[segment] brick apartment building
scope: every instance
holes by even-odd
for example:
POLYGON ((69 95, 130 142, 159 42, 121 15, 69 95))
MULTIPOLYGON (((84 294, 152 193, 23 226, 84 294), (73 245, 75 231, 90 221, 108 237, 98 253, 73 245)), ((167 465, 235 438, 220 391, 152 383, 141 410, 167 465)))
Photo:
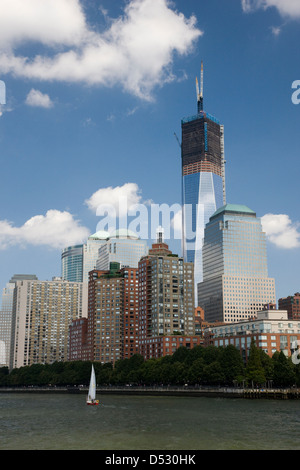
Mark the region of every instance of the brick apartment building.
POLYGON ((70 326, 69 341, 69 360, 87 360, 98 361, 102 363, 114 363, 120 359, 127 359, 138 352, 138 285, 137 268, 120 268, 119 263, 110 263, 110 271, 102 271, 94 270, 89 272, 88 305, 88 318, 86 324, 75 322, 70 326), (80 346, 80 337, 82 342, 80 346))
POLYGON ((299 292, 294 294, 294 296, 289 296, 285 298, 280 298, 278 302, 278 307, 283 310, 287 310, 288 314, 288 318, 292 320, 300 320, 300 294, 299 292))
POLYGON ((190 348, 200 344, 200 337, 195 334, 194 289, 193 264, 184 262, 184 260, 171 252, 166 244, 159 238, 149 251, 148 256, 142 257, 139 263, 139 352, 145 359, 156 358, 173 354, 181 345, 190 348))

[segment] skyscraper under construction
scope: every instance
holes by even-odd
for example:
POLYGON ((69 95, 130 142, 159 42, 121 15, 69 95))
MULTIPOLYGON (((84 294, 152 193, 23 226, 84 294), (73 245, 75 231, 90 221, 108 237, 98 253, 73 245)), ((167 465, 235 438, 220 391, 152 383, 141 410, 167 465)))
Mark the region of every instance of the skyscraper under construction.
POLYGON ((202 249, 205 225, 209 222, 209 218, 215 211, 226 203, 225 178, 224 135, 224 128, 216 118, 204 111, 203 102, 203 62, 201 68, 201 86, 199 91, 198 81, 196 77, 197 107, 197 114, 181 120, 182 132, 181 154, 182 158, 182 238, 183 244, 182 248, 185 261, 194 263, 195 292, 197 292, 197 284, 203 280, 202 249))

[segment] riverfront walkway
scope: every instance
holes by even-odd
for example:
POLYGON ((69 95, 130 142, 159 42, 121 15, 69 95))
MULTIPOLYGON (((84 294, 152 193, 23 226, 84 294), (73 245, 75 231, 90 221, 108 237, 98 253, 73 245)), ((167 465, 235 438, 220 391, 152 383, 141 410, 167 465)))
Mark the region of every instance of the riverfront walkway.
MULTIPOLYGON (((274 389, 272 388, 264 389, 228 387, 214 387, 209 388, 201 387, 193 387, 155 386, 151 387, 141 386, 109 386, 105 387, 97 387, 97 394, 132 395, 167 396, 204 397, 242 398, 247 399, 300 399, 300 388, 282 389, 274 389)), ((80 386, 60 387, 53 386, 43 387, 30 386, 28 387, 0 387, 0 393, 54 393, 87 394, 87 387, 80 386)))

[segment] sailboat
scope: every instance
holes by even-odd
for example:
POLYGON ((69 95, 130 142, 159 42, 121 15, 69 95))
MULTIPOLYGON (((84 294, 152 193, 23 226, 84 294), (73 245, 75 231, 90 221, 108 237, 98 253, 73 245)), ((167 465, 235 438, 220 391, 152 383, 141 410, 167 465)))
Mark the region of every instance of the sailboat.
POLYGON ((99 400, 96 400, 96 380, 95 373, 93 365, 92 366, 90 381, 89 388, 86 404, 87 402, 87 405, 97 405, 99 404, 99 400))

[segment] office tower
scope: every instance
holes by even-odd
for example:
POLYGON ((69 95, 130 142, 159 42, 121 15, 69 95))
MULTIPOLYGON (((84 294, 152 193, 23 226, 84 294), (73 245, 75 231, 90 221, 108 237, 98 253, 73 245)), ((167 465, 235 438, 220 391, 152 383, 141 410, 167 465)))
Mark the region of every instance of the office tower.
POLYGON ((83 245, 76 245, 74 246, 69 246, 62 250, 61 259, 61 272, 63 280, 74 282, 83 282, 83 245))
POLYGON ((10 368, 16 368, 37 363, 50 364, 56 361, 67 361, 67 355, 69 326, 74 318, 87 317, 87 284, 75 282, 63 281, 60 277, 50 281, 25 280, 15 281, 12 321, 12 335, 10 361, 10 368))
POLYGON ((224 128, 215 117, 205 112, 203 108, 203 63, 201 69, 201 89, 200 93, 197 80, 197 114, 183 119, 181 123, 182 129, 181 155, 182 159, 182 233, 182 250, 185 261, 194 263, 195 293, 197 284, 203 280, 202 253, 202 247, 205 226, 211 216, 217 209, 225 204, 225 169, 224 146, 224 128))
POLYGON ((195 338, 194 299, 194 287, 193 264, 184 262, 184 260, 171 252, 167 244, 158 239, 157 243, 153 244, 148 255, 142 258, 139 263, 139 335, 140 353, 147 359, 173 353, 181 344, 191 348, 197 343, 199 338, 195 338))
POLYGON ((105 231, 99 231, 94 234, 90 236, 87 241, 83 246, 83 282, 88 282, 89 277, 88 273, 96 268, 96 265, 98 257, 99 248, 105 244, 109 236, 109 233, 105 231))
POLYGON ((126 266, 134 268, 137 268, 139 260, 148 253, 148 248, 146 240, 142 240, 133 232, 126 229, 120 229, 111 234, 104 244, 99 248, 99 256, 96 265, 96 270, 105 271, 109 270, 110 263, 115 262, 119 263, 121 268, 126 266))
POLYGON ((11 328, 12 320, 13 300, 15 284, 16 280, 22 280, 27 279, 36 280, 38 279, 35 275, 15 274, 11 279, 3 290, 2 297, 2 303, 0 313, 0 366, 9 366, 10 349, 11 341, 11 328))
POLYGON ((204 309, 206 321, 211 322, 219 321, 224 322, 235 322, 255 316, 265 305, 275 303, 275 280, 268 277, 266 245, 266 237, 263 231, 260 219, 256 217, 256 213, 244 205, 227 204, 216 211, 210 218, 209 222, 206 226, 203 249, 203 281, 198 286, 198 305, 204 309))
POLYGON ((287 310, 288 314, 288 319, 295 320, 300 320, 300 293, 298 292, 293 295, 284 298, 280 298, 278 301, 278 308, 281 310, 287 310))
POLYGON ((120 268, 120 263, 111 263, 109 271, 100 271, 96 270, 90 271, 87 332, 87 348, 91 348, 88 356, 83 350, 83 354, 91 360, 103 363, 115 363, 117 360, 129 358, 138 352, 138 283, 137 268, 120 268))

